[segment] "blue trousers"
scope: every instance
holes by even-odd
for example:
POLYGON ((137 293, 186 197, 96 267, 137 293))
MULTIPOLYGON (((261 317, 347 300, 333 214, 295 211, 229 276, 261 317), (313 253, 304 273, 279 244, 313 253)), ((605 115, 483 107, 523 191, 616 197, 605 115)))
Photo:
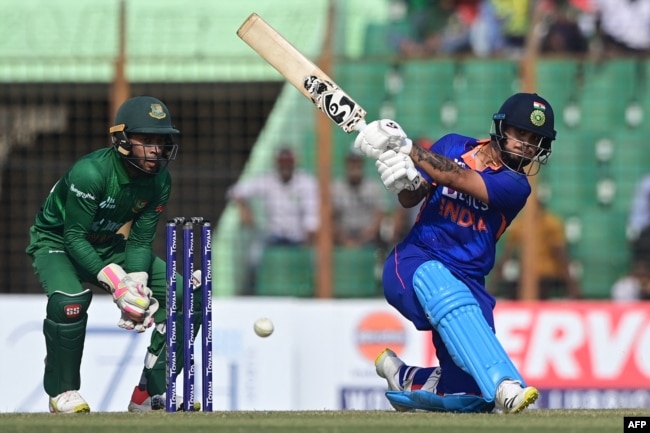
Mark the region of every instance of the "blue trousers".
MULTIPOLYGON (((432 260, 439 260, 426 254, 420 249, 412 245, 402 243, 395 248, 386 260, 383 271, 383 279, 384 293, 386 300, 406 318, 411 321, 418 330, 427 331, 432 330, 432 343, 435 348, 442 372, 437 391, 445 394, 464 393, 482 395, 476 382, 471 376, 456 365, 438 333, 429 322, 425 311, 420 303, 413 287, 413 274, 422 264, 432 260)), ((479 281, 454 275, 468 286, 478 303, 482 314, 494 333, 494 321, 493 310, 496 300, 484 289, 484 280, 479 281)))

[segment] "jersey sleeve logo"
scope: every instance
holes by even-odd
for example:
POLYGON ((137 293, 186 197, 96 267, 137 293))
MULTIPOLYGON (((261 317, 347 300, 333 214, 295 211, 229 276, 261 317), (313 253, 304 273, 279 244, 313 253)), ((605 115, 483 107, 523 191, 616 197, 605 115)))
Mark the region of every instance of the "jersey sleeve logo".
POLYGON ((78 198, 95 200, 95 196, 90 193, 81 191, 73 184, 71 184, 70 187, 70 191, 75 194, 78 198))
POLYGON ((134 204, 132 210, 133 213, 138 213, 142 212, 145 207, 147 206, 148 202, 148 200, 142 199, 138 199, 134 204))

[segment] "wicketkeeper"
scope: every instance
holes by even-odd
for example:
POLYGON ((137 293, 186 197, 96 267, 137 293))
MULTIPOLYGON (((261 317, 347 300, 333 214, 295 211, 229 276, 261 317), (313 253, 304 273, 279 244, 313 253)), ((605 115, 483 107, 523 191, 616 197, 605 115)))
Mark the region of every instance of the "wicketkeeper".
MULTIPOLYGON (((105 147, 80 158, 53 187, 38 213, 30 230, 30 243, 26 251, 31 258, 35 272, 48 298, 43 328, 47 354, 45 362, 44 388, 49 396, 49 408, 52 413, 90 412, 89 406, 80 394, 80 369, 92 292, 82 284, 88 283, 102 288, 111 295, 119 311, 118 327, 140 333, 155 325, 140 382, 135 388, 128 409, 133 412, 164 408, 165 372, 165 321, 166 269, 164 261, 153 254, 152 247, 158 222, 170 196, 171 178, 166 165, 176 157, 178 146, 175 139, 180 132, 173 126, 170 114, 164 103, 154 97, 140 96, 128 100, 119 108, 114 125, 109 129, 113 147, 105 147), (128 236, 116 232, 125 225, 130 225, 128 236)), ((200 325, 200 296, 195 296, 194 328, 197 333, 200 325)), ((181 366, 183 353, 181 349, 177 355, 181 366)), ((178 298, 183 295, 179 286, 178 298)))

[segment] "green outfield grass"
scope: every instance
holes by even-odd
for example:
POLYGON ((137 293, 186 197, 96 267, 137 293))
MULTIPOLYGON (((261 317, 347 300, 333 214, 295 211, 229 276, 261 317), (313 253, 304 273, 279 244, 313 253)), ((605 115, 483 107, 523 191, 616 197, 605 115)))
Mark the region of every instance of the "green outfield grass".
POLYGON ((531 410, 517 415, 481 414, 401 413, 389 411, 255 411, 180 413, 168 414, 163 412, 136 414, 114 412, 71 415, 52 415, 44 413, 0 414, 0 433, 22 432, 27 433, 146 433, 218 432, 241 433, 255 432, 284 433, 290 432, 323 433, 458 433, 510 432, 569 433, 573 432, 604 433, 623 432, 623 416, 650 416, 650 410, 531 410))

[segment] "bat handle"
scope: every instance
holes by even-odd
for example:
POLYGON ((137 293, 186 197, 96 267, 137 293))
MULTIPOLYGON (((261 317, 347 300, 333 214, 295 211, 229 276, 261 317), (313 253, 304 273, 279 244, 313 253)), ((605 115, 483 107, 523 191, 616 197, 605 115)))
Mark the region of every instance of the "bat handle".
POLYGON ((362 119, 358 121, 354 128, 355 131, 360 132, 364 130, 366 128, 367 124, 365 121, 365 120, 362 119))

